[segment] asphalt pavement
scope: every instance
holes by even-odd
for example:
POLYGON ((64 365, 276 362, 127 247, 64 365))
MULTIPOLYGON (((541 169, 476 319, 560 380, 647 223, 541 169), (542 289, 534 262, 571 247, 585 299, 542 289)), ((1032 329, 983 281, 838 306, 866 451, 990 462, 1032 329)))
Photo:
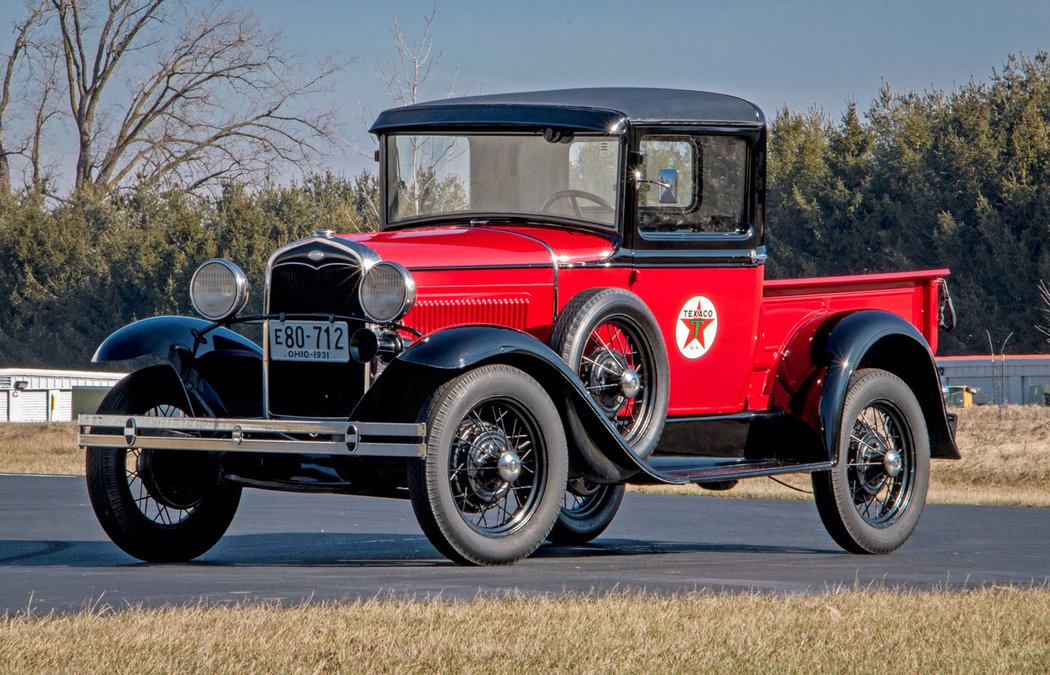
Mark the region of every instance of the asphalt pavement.
POLYGON ((308 495, 247 490, 229 532, 217 546, 193 563, 144 565, 123 553, 104 535, 89 505, 83 477, 0 476, 0 614, 32 609, 37 612, 78 610, 84 607, 268 601, 288 603, 369 598, 388 595, 452 599, 508 594, 530 595, 622 591, 669 593, 697 590, 814 593, 840 587, 879 585, 910 588, 966 588, 1008 584, 1041 586, 1050 582, 1050 510, 946 505, 928 505, 916 533, 901 550, 886 556, 859 556, 842 552, 827 535, 811 502, 628 494, 614 523, 595 543, 573 547, 542 546, 531 558, 509 567, 473 568, 455 566, 437 553, 422 534, 407 501, 334 495, 308 495))

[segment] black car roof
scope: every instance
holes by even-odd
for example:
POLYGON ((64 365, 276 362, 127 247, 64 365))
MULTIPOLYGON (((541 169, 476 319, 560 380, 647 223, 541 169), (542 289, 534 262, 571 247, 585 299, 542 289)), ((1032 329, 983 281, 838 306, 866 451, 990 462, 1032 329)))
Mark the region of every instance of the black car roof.
POLYGON ((752 103, 734 96, 702 91, 650 88, 582 88, 474 96, 436 100, 388 110, 379 115, 369 131, 377 134, 395 130, 410 130, 434 126, 463 128, 493 125, 539 127, 550 126, 575 130, 622 133, 630 123, 695 123, 760 126, 765 123, 762 111, 752 103))

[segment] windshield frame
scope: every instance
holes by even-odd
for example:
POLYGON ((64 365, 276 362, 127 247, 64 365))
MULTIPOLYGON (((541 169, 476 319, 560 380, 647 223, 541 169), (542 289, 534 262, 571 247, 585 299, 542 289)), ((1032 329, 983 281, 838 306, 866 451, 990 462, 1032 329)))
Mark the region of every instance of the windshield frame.
POLYGON ((564 214, 527 211, 454 211, 404 217, 392 220, 389 186, 397 179, 397 165, 391 161, 390 150, 397 136, 506 136, 541 137, 554 130, 550 128, 494 127, 457 127, 418 127, 387 132, 378 135, 379 185, 379 210, 380 230, 399 229, 428 225, 482 221, 516 221, 559 225, 596 231, 606 234, 613 233, 623 234, 625 195, 627 188, 628 137, 626 133, 576 132, 563 132, 575 139, 580 137, 616 143, 616 193, 612 203, 614 210, 611 222, 583 219, 564 214))

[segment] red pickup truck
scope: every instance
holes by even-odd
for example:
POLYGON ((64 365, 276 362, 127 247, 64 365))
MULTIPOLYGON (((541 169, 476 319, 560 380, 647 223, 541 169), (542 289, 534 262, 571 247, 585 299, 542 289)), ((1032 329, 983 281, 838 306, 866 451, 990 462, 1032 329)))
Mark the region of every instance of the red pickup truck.
POLYGON ((814 279, 764 280, 766 123, 759 108, 739 98, 705 92, 611 87, 448 99, 385 111, 371 128, 379 140, 381 231, 345 236, 326 229, 277 249, 268 263, 263 314, 244 314, 250 284, 239 267, 225 258, 204 262, 192 278, 189 296, 200 317, 154 317, 125 326, 99 346, 95 361, 142 359, 144 365, 116 386, 95 414, 80 416, 90 498, 102 526, 120 548, 143 560, 185 560, 201 555, 219 540, 234 516, 242 487, 408 497, 430 542, 452 560, 466 564, 510 564, 543 543, 583 543, 599 535, 616 514, 626 485, 670 483, 727 489, 743 478, 809 472, 819 513, 833 539, 850 552, 885 553, 908 539, 924 508, 931 458, 958 458, 953 416, 946 414, 933 358, 939 330, 956 321, 942 270, 814 279), (264 327, 261 347, 229 328, 251 321, 264 327))

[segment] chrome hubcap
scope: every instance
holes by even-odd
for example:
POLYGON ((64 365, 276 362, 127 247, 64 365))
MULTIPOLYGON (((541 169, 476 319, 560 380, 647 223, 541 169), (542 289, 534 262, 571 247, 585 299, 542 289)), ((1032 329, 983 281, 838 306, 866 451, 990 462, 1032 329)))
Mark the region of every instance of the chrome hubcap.
POLYGON ((630 321, 617 317, 600 324, 593 329, 584 347, 579 366, 579 375, 592 397, 624 438, 630 442, 645 429, 652 412, 649 397, 652 383, 649 379, 654 369, 651 353, 647 351, 639 328, 630 321))
POLYGON ((633 399, 637 396, 641 389, 641 381, 639 376, 635 370, 631 368, 626 368, 620 378, 620 390, 624 397, 633 399))
POLYGON ((509 448, 509 442, 505 435, 495 428, 479 430, 466 440, 469 450, 466 454, 468 471, 467 480, 473 492, 472 499, 478 505, 491 504, 501 497, 509 487, 508 483, 514 479, 505 477, 502 463, 504 456, 511 454, 520 474, 520 461, 509 448))
POLYGON ((889 449, 886 453, 883 459, 883 464, 886 474, 892 478, 897 477, 901 472, 903 465, 903 461, 899 452, 894 449, 889 449))
POLYGON ((471 528, 487 536, 507 534, 526 522, 530 513, 535 509, 543 489, 542 473, 543 467, 542 437, 538 434, 534 420, 527 410, 506 399, 490 399, 475 406, 460 423, 452 447, 449 460, 449 479, 453 499, 461 515, 471 528))
POLYGON ((521 461, 515 452, 509 450, 501 454, 497 462, 497 469, 500 476, 503 480, 509 483, 517 480, 521 472, 521 461))
POLYGON ((598 394, 595 398, 606 412, 610 415, 616 414, 623 407, 623 400, 618 393, 622 393, 623 377, 629 369, 622 354, 608 349, 604 349, 593 355, 593 367, 589 368, 588 389, 598 394))

